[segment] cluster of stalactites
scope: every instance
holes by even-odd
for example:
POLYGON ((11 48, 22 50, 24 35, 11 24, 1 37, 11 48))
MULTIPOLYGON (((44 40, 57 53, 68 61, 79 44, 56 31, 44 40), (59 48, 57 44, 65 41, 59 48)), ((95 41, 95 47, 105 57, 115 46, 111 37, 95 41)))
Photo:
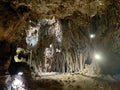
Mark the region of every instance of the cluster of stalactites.
POLYGON ((29 22, 34 24, 34 26, 29 26, 27 31, 26 29, 26 42, 28 46, 34 47, 36 44, 37 46, 37 44, 39 40, 39 33, 41 25, 46 26, 44 25, 49 25, 50 26, 48 30, 47 29, 48 35, 52 35, 50 36, 55 37, 55 41, 59 43, 61 43, 62 39, 62 33, 61 29, 62 31, 60 23, 57 19, 54 18, 56 17, 52 17, 52 19, 42 19, 37 21, 39 22, 35 23, 36 22, 29 20, 31 21, 29 22))
POLYGON ((62 30, 60 22, 57 20, 53 20, 56 18, 52 18, 54 19, 50 21, 53 21, 53 23, 50 22, 51 24, 49 28, 48 29, 48 35, 52 37, 53 37, 53 42, 48 46, 50 47, 46 47, 45 50, 44 54, 45 56, 45 72, 51 72, 53 68, 53 63, 55 63, 55 58, 54 58, 56 53, 60 53, 61 51, 62 37, 62 30))
POLYGON ((27 45, 32 47, 36 45, 38 43, 39 37, 39 32, 38 34, 40 27, 41 26, 32 27, 34 26, 29 26, 29 28, 30 29, 26 30, 26 36, 27 34, 26 39, 26 41, 27 45))
POLYGON ((51 66, 54 61, 54 56, 56 53, 60 53, 61 52, 62 36, 62 30, 61 25, 59 20, 54 17, 51 18, 53 19, 41 19, 36 22, 35 22, 31 20, 30 19, 30 23, 31 23, 33 24, 29 26, 28 29, 27 31, 26 29, 26 42, 28 46, 32 49, 32 52, 36 52, 36 48, 35 50, 30 47, 40 47, 40 46, 36 44, 41 40, 39 39, 45 39, 40 37, 43 37, 47 35, 49 37, 53 37, 53 41, 50 43, 49 47, 45 47, 43 54, 44 52, 45 61, 44 59, 45 63, 44 61, 45 65, 45 71, 48 72, 46 71, 51 71, 51 66), (43 26, 45 27, 49 27, 46 29, 47 28, 42 28, 43 26), (46 35, 40 34, 44 32, 44 33, 46 35), (45 30, 42 30, 43 29, 45 30), (41 36, 42 35, 44 36, 41 36))

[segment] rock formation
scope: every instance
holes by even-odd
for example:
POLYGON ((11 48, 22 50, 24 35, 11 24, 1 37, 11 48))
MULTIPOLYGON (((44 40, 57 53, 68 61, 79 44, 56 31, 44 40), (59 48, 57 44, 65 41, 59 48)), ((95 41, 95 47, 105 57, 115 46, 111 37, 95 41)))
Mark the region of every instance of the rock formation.
MULTIPOLYGON (((109 73, 113 74, 115 73, 119 73, 120 67, 119 68, 120 48, 120 1, 118 0, 73 0, 36 0, 1 0, 0 3, 0 67, 7 70, 12 59, 11 59, 15 54, 16 48, 19 47, 32 50, 32 60, 31 62, 36 72, 44 71, 45 67, 46 60, 45 53, 48 48, 49 50, 52 43, 54 52, 51 63, 50 65, 52 66, 50 71, 65 72, 76 72, 88 67, 95 71, 95 73, 109 73), (37 40, 37 44, 35 47, 29 48, 26 42, 26 35, 25 30, 29 30, 30 26, 35 27, 41 21, 41 25, 39 31, 39 38, 37 40), (96 53, 102 56, 101 61, 97 61, 94 57, 96 53), (49 23, 45 23, 55 16, 55 22, 51 24, 51 20, 49 23), (90 34, 95 34, 95 38, 90 38, 90 34), (57 25, 61 27, 57 28, 56 29, 56 25, 57 25), (98 67, 99 69, 101 71, 98 71, 98 67)), ((51 60, 51 58, 46 58, 51 60)))

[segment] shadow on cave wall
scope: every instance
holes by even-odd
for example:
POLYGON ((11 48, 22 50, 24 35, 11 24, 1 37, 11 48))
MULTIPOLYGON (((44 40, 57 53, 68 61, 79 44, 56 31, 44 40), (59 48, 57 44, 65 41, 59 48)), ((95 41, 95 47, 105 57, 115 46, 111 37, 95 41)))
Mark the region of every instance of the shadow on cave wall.
POLYGON ((5 70, 6 72, 10 64, 11 60, 11 56, 14 56, 16 51, 16 48, 14 44, 9 42, 5 40, 1 40, 3 41, 0 41, 0 65, 1 69, 0 67, 1 72, 0 73, 5 73, 5 70))

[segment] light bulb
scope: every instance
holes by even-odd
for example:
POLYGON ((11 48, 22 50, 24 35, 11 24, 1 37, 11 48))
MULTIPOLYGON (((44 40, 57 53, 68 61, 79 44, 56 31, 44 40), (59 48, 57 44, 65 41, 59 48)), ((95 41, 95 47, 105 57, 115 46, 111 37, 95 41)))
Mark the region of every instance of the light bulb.
POLYGON ((95 36, 95 34, 91 34, 90 37, 90 38, 94 38, 95 36))
POLYGON ((19 74, 20 76, 23 75, 23 72, 18 72, 18 76, 19 74))

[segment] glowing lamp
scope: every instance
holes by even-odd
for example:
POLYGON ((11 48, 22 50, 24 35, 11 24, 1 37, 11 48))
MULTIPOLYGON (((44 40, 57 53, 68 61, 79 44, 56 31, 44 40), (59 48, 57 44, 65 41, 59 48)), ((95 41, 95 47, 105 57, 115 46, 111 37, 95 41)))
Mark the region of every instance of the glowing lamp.
POLYGON ((96 60, 101 60, 101 55, 97 54, 94 55, 96 56, 94 56, 96 60))
POLYGON ((90 38, 94 38, 95 36, 95 34, 91 34, 90 37, 90 38))
MULTIPOLYGON (((13 86, 14 90, 19 90, 17 89, 24 90, 26 89, 21 89, 19 88, 24 87, 23 82, 23 81, 17 78, 15 78, 15 79, 12 83, 12 88, 13 86)), ((11 90, 11 89, 10 88, 10 90, 11 90)))
POLYGON ((19 74, 20 76, 23 75, 23 72, 18 72, 18 76, 19 74))

